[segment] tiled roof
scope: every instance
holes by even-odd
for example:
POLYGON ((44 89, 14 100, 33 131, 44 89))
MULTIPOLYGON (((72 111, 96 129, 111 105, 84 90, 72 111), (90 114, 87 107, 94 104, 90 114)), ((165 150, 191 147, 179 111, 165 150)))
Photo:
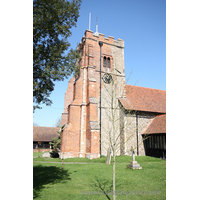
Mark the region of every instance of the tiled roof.
POLYGON ((130 110, 142 111, 153 112, 162 113, 166 113, 166 92, 165 90, 161 90, 148 88, 136 86, 128 85, 127 84, 125 88, 126 90, 126 98, 119 98, 120 101, 125 109, 130 110))
POLYGON ((33 126, 33 141, 39 141, 43 142, 45 141, 47 142, 52 141, 53 138, 57 138, 58 136, 57 130, 58 131, 61 129, 57 127, 47 127, 33 126))
POLYGON ((147 128, 142 134, 153 134, 162 133, 166 133, 166 114, 161 114, 163 115, 159 115, 154 118, 147 128))

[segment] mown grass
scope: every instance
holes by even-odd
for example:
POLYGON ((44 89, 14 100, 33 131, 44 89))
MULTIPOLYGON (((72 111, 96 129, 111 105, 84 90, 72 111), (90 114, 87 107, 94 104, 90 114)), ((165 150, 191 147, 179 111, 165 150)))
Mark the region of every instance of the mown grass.
MULTIPOLYGON (((107 158, 108 157, 102 156, 100 158, 89 160, 91 159, 85 158, 69 158, 63 159, 63 162, 79 162, 96 163, 105 163, 107 158)), ((62 159, 58 158, 44 157, 43 159, 41 156, 43 152, 37 152, 33 154, 35 155, 33 156, 38 156, 38 157, 33 159, 33 161, 57 162, 62 162, 62 159)), ((157 163, 158 159, 157 158, 145 156, 135 156, 137 161, 143 161, 141 162, 149 161, 153 162, 156 161, 157 163)), ((132 157, 130 156, 116 156, 116 162, 121 163, 126 163, 131 161, 132 157)), ((111 157, 111 161, 112 163, 112 159, 111 157)))
MULTIPOLYGON (((34 199, 42 200, 51 199, 83 200, 88 199, 112 199, 112 165, 105 165, 106 157, 100 157, 102 158, 91 160, 84 158, 76 158, 64 159, 64 162, 87 162, 87 164, 64 164, 64 170, 61 170, 63 164, 59 163, 43 163, 33 162, 33 173, 34 199), (109 191, 107 196, 105 195, 105 191, 109 191)), ((125 199, 148 199, 146 200, 158 199, 162 200, 166 199, 166 161, 156 158, 145 156, 136 156, 136 161, 142 166, 142 170, 137 170, 127 169, 126 165, 128 165, 131 159, 131 156, 118 156, 116 159, 116 186, 117 195, 116 199, 124 200, 125 199)), ((53 158, 49 160, 56 162, 57 158, 53 158)))
POLYGON ((40 156, 38 157, 43 156, 41 155, 45 152, 33 152, 33 157, 40 156))

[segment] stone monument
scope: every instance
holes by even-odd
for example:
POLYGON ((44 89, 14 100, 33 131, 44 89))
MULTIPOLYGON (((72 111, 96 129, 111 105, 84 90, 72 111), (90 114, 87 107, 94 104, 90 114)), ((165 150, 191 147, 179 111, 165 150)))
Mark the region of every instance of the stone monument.
POLYGON ((48 152, 44 152, 41 157, 50 157, 50 153, 48 152))
POLYGON ((138 161, 135 161, 135 155, 133 147, 131 147, 132 156, 132 160, 128 166, 127 167, 127 168, 136 169, 141 169, 143 168, 139 166, 141 165, 136 162, 138 161))

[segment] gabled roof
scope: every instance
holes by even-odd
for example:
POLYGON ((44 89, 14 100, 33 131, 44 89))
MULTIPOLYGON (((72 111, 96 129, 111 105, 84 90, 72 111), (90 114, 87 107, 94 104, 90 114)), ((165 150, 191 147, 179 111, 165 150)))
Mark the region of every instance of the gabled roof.
POLYGON ((58 127, 45 127, 37 126, 33 126, 33 141, 47 142, 52 141, 53 138, 57 138, 58 136, 57 130, 58 131, 61 129, 58 127))
POLYGON ((144 111, 148 112, 165 113, 166 113, 166 92, 165 90, 161 90, 148 88, 136 86, 129 85, 125 85, 126 94, 126 98, 119 98, 120 101, 124 108, 128 110, 144 111))
POLYGON ((146 129, 142 134, 153 134, 162 133, 166 133, 166 114, 161 114, 163 115, 159 115, 155 117, 146 129))

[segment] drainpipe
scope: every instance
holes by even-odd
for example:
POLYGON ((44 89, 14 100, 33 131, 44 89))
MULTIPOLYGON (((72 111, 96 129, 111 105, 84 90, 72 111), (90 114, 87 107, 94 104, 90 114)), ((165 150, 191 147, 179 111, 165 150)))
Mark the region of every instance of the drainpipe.
POLYGON ((100 124, 99 122, 100 128, 100 141, 99 139, 100 143, 99 142, 100 145, 100 156, 101 154, 101 63, 102 51, 101 47, 103 46, 103 42, 99 41, 100 51, 100 124))
POLYGON ((137 144, 137 157, 139 154, 138 141, 138 113, 136 113, 136 130, 137 144))

